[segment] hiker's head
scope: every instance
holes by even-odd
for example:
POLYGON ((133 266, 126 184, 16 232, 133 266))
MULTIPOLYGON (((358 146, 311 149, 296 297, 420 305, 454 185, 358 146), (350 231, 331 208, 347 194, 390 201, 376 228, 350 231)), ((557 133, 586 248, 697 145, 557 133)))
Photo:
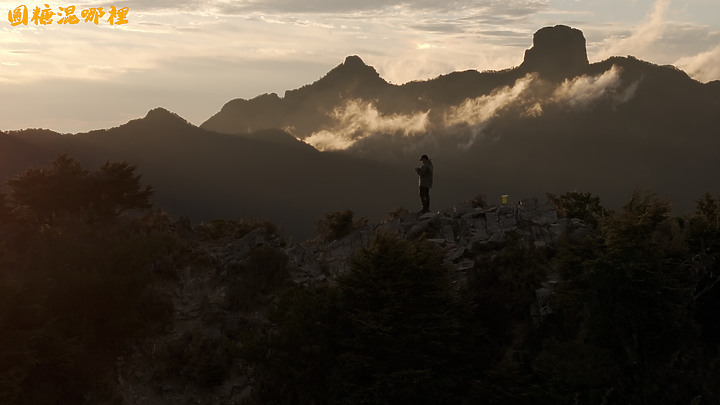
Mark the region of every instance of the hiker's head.
POLYGON ((420 161, 428 161, 429 159, 427 155, 422 155, 420 159, 420 161))

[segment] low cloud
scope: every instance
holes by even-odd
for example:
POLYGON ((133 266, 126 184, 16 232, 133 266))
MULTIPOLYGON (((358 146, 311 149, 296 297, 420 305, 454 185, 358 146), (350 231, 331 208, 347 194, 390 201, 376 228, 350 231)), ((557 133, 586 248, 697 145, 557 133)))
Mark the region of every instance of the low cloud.
POLYGON ((596 57, 602 60, 612 56, 617 56, 645 54, 648 49, 663 36, 667 23, 664 18, 670 6, 670 0, 658 0, 654 3, 653 10, 648 16, 645 22, 639 24, 628 37, 623 38, 611 37, 604 40, 608 45, 598 51, 596 57))
POLYGON ((589 108, 596 103, 602 101, 614 104, 625 103, 634 96, 639 83, 635 82, 629 85, 623 84, 621 68, 615 66, 599 75, 587 75, 568 80, 556 86, 546 82, 534 75, 528 75, 518 80, 511 86, 504 87, 488 95, 466 100, 462 104, 449 108, 445 114, 443 124, 450 127, 455 126, 482 126, 495 117, 510 109, 515 109, 517 114, 522 117, 536 117, 542 115, 546 105, 550 103, 569 109, 582 109, 589 108))
POLYGON ((720 80, 720 44, 713 49, 709 51, 701 53, 697 55, 688 57, 684 57, 678 60, 675 65, 687 72, 690 76, 699 81, 704 82, 715 80, 720 80))
POLYGON ((476 126, 484 123, 493 117, 500 111, 509 106, 517 103, 523 100, 526 92, 531 86, 534 80, 534 76, 529 75, 517 81, 512 87, 508 86, 502 88, 489 95, 467 100, 457 107, 451 107, 446 114, 444 120, 446 125, 450 126, 463 125, 476 126))
POLYGON ((344 150, 352 146, 357 140, 341 132, 326 130, 321 130, 304 139, 303 141, 320 151, 340 150, 344 150))
POLYGON ((565 111, 588 109, 599 103, 614 105, 625 103, 635 95, 639 82, 623 83, 621 68, 614 66, 601 74, 581 76, 558 84, 546 82, 533 73, 517 80, 513 85, 500 88, 490 94, 468 99, 443 111, 435 107, 435 113, 431 115, 429 111, 410 114, 382 114, 372 102, 357 100, 350 101, 330 114, 334 124, 305 138, 306 142, 321 150, 341 150, 353 147, 370 148, 381 148, 397 136, 412 136, 416 138, 415 143, 425 145, 435 143, 455 146, 460 149, 470 148, 482 137, 487 127, 498 117, 515 117, 519 119, 544 115, 546 110, 565 111))
POLYGON ((537 78, 533 75, 528 75, 516 81, 512 86, 506 86, 488 95, 466 100, 461 104, 448 109, 443 118, 443 124, 452 135, 453 141, 459 149, 465 150, 473 146, 477 140, 483 136, 485 128, 489 121, 508 108, 522 105, 533 98, 528 94, 537 78))
POLYGON ((569 81, 564 82, 554 91, 553 100, 557 103, 563 103, 572 108, 579 109, 587 108, 592 104, 601 99, 605 99, 615 103, 624 103, 633 97, 638 85, 638 81, 628 86, 624 87, 621 79, 621 69, 613 65, 611 69, 597 76, 582 76, 569 81))
POLYGON ((331 128, 318 131, 303 140, 319 150, 329 150, 346 149, 358 141, 374 134, 400 134, 406 136, 410 136, 427 131, 429 122, 428 117, 429 111, 409 115, 401 114, 381 114, 372 102, 361 100, 351 100, 342 106, 334 109, 331 116, 335 124, 331 128))

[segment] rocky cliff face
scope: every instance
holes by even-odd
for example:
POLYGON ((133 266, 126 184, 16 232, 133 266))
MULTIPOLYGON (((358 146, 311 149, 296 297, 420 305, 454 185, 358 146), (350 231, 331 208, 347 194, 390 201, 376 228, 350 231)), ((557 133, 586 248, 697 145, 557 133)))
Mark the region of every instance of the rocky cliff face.
MULTIPOLYGON (((422 215, 407 213, 376 223, 367 223, 341 239, 328 242, 317 239, 288 245, 273 233, 260 226, 239 238, 228 237, 198 242, 187 247, 186 255, 195 258, 192 264, 170 262, 158 265, 174 273, 175 277, 162 287, 172 296, 176 310, 174 326, 163 335, 138 344, 134 353, 118 359, 116 385, 124 402, 130 404, 200 404, 239 403, 252 392, 252 385, 248 378, 237 371, 220 375, 221 380, 214 383, 212 388, 200 388, 188 382, 188 369, 212 373, 214 364, 196 364, 190 353, 194 350, 216 350, 224 345, 242 344, 241 331, 267 324, 266 308, 258 307, 234 311, 230 303, 238 292, 231 287, 237 273, 251 261, 253 249, 262 249, 286 258, 289 282, 313 285, 332 285, 336 277, 349 269, 350 259, 361 249, 368 246, 377 232, 389 232, 410 240, 421 238, 438 245, 445 250, 445 264, 451 271, 456 289, 464 286, 469 272, 480 263, 479 256, 491 250, 512 231, 524 245, 540 247, 549 246, 563 236, 581 238, 585 233, 585 226, 581 221, 559 218, 554 205, 539 202, 537 198, 529 198, 516 203, 490 207, 479 207, 471 202, 464 202, 447 209, 422 215)), ((537 304, 533 306, 531 315, 539 322, 548 309, 547 300, 552 294, 553 276, 536 292, 537 304)), ((234 365, 233 370, 243 369, 241 365, 234 365)))
POLYGON ((533 47, 525 51, 523 64, 519 68, 527 72, 538 72, 542 78, 558 81, 580 74, 589 64, 586 49, 586 41, 582 31, 562 25, 551 27, 545 27, 537 31, 533 37, 533 47))

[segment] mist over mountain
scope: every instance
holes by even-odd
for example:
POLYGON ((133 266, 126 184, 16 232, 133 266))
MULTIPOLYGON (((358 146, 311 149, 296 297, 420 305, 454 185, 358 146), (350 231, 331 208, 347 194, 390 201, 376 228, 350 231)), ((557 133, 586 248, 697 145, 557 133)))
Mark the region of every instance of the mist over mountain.
POLYGON ((564 26, 540 28, 521 65, 501 71, 458 71, 429 80, 396 85, 383 81, 374 69, 353 55, 315 83, 287 93, 282 99, 273 93, 250 100, 232 100, 200 127, 228 133, 266 127, 280 127, 322 150, 341 149, 352 155, 383 161, 409 161, 424 152, 430 155, 445 179, 437 183, 436 194, 467 190, 530 195, 555 190, 582 189, 599 193, 611 206, 621 203, 634 188, 652 189, 677 201, 678 209, 687 209, 703 190, 717 190, 717 184, 709 178, 718 168, 717 158, 720 99, 719 82, 699 83, 674 66, 659 66, 627 55, 589 64, 582 31, 564 26))
POLYGON ((250 100, 234 99, 199 127, 160 107, 143 117, 114 128, 70 135, 31 129, 0 134, 3 157, 0 168, 2 178, 15 175, 28 166, 48 165, 54 154, 67 152, 87 165, 98 165, 108 160, 124 160, 137 165, 145 183, 155 186, 155 204, 175 215, 187 215, 194 220, 262 216, 281 225, 290 235, 311 236, 314 221, 328 211, 351 209, 359 216, 378 217, 397 207, 414 209, 419 205, 414 168, 421 153, 432 157, 436 171, 431 207, 446 207, 484 193, 491 202, 508 193, 512 202, 530 196, 576 190, 598 194, 607 206, 616 207, 627 200, 634 189, 650 189, 671 200, 679 212, 690 210, 705 190, 716 194, 720 188, 714 177, 719 170, 720 82, 698 83, 676 67, 656 65, 627 55, 589 64, 582 31, 564 25, 537 30, 521 65, 500 71, 463 71, 399 85, 389 83, 357 56, 350 56, 316 82, 283 94, 264 94, 250 100))

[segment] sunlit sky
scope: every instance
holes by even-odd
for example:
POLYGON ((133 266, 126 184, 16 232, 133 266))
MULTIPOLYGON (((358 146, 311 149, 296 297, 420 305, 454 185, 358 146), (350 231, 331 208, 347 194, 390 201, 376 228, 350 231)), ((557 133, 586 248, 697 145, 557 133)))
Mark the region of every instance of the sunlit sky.
POLYGON ((264 93, 279 93, 314 82, 350 55, 357 55, 376 68, 383 78, 394 84, 427 79, 458 70, 496 70, 520 65, 525 50, 532 46, 532 34, 541 27, 562 24, 584 31, 590 63, 610 57, 631 55, 653 63, 676 65, 701 82, 720 80, 720 2, 716 0, 547 0, 424 0, 416 1, 382 0, 245 0, 159 0, 116 0, 31 3, 24 0, 0 3, 0 129, 47 128, 66 134, 116 126, 145 115, 150 108, 165 107, 198 126, 233 98, 251 98, 264 93), (56 24, 62 16, 55 14, 52 25, 37 25, 31 20, 34 7, 57 12, 74 5, 79 24, 56 24), (106 11, 128 7, 127 24, 115 25, 107 21, 108 13, 95 24, 82 18, 82 10, 101 7, 106 11), (13 26, 7 14, 21 6, 28 7, 28 24, 13 26))

